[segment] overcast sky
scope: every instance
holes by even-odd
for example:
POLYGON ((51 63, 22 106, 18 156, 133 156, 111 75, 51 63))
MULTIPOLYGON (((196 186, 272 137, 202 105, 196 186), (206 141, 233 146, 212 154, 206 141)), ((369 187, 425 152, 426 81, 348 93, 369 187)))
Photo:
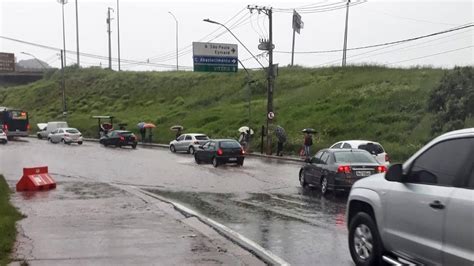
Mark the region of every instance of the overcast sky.
MULTIPOLYGON (((310 52, 342 49, 346 9, 342 8, 331 11, 323 11, 328 7, 339 7, 344 1, 251 1, 219 0, 173 1, 119 0, 121 57, 123 70, 172 70, 176 65, 175 34, 175 19, 167 12, 173 12, 179 23, 179 65, 184 69, 191 67, 193 62, 191 45, 193 41, 208 41, 224 43, 238 43, 235 39, 220 26, 203 22, 206 17, 226 24, 245 45, 255 54, 263 53, 257 47, 260 38, 268 37, 268 18, 265 14, 251 13, 246 9, 248 4, 274 7, 273 28, 275 51, 274 62, 284 66, 290 63, 292 54, 282 53, 291 51, 292 41, 291 8, 300 8, 304 25, 300 35, 296 34, 295 52, 310 52)), ((380 0, 361 3, 357 0, 352 0, 356 5, 349 8, 348 48, 358 47, 401 40, 451 29, 474 21, 473 0, 451 1, 426 1, 380 0)), ((448 68, 458 65, 474 65, 474 26, 466 29, 397 45, 349 51, 347 55, 348 64, 372 63, 406 67, 416 65, 428 65, 448 68)), ((0 0, 0 36, 53 47, 61 49, 63 45, 61 6, 56 0, 0 0)), ((98 1, 78 0, 79 26, 79 51, 90 55, 81 57, 81 66, 100 65, 106 67, 108 63, 103 57, 108 56, 108 45, 106 17, 108 7, 114 8, 112 15, 112 57, 117 58, 117 0, 98 1)), ((0 38, 0 51, 14 53, 19 60, 32 58, 20 52, 27 52, 52 65, 59 66, 60 62, 57 51, 47 49, 0 38)), ((341 64, 342 51, 330 53, 295 53, 295 64, 311 67, 341 64)), ((66 50, 76 52, 76 31, 75 0, 70 0, 65 6, 66 50)), ((249 68, 259 67, 253 59, 247 60, 250 56, 239 44, 239 58, 249 68)), ((76 63, 76 55, 72 52, 67 55, 67 65, 76 63)), ((264 65, 269 64, 265 57, 258 58, 264 65)), ((112 68, 117 69, 117 64, 114 60, 112 68)))

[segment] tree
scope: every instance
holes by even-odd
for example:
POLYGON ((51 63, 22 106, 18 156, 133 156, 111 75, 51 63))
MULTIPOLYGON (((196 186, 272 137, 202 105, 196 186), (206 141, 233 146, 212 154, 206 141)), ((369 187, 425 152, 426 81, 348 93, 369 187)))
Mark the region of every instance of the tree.
POLYGON ((467 118, 472 116, 474 112, 474 67, 455 67, 454 69, 445 73, 438 86, 432 92, 429 98, 428 105, 428 110, 436 115, 432 125, 432 133, 436 133, 463 128, 467 118))

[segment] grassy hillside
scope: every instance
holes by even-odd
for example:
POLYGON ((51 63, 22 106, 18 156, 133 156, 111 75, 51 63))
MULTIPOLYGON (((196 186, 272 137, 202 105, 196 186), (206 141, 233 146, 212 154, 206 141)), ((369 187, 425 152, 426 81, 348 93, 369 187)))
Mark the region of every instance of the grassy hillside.
MULTIPOLYGON (((438 83, 445 70, 427 68, 407 69, 395 69, 371 66, 360 67, 307 69, 297 68, 280 68, 276 83, 274 103, 277 123, 285 128, 289 136, 288 151, 296 153, 302 142, 301 128, 312 127, 320 132, 316 148, 325 147, 341 139, 367 139, 381 142, 394 160, 403 160, 430 138, 431 115, 425 111, 429 93, 438 83)), ((115 115, 120 122, 128 123, 130 128, 137 132, 135 125, 141 121, 154 122, 158 127, 154 132, 154 140, 164 143, 172 139, 174 134, 168 128, 176 124, 184 125, 187 132, 202 132, 214 137, 237 137, 239 126, 250 124, 255 130, 265 123, 266 109, 266 82, 262 71, 256 71, 251 74, 258 81, 251 86, 251 118, 248 122, 248 91, 244 73, 231 74, 179 72, 114 72, 97 68, 81 69, 68 68, 66 72, 66 83, 69 115, 68 122, 90 136, 95 135, 97 128, 96 121, 91 119, 91 115, 115 115)), ((20 107, 29 111, 32 125, 42 121, 61 120, 61 108, 60 72, 55 72, 36 83, 0 90, 0 105, 20 107)))

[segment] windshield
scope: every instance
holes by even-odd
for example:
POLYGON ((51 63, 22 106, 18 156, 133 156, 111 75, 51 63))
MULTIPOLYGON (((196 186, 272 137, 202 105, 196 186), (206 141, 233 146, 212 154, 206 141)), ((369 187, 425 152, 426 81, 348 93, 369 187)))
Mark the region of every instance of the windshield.
POLYGON ((209 138, 205 135, 199 135, 195 136, 196 140, 209 140, 209 138))
POLYGON ((224 141, 220 143, 220 147, 223 148, 240 148, 240 144, 238 142, 234 141, 224 141))
POLYGON ((377 163, 374 158, 367 153, 368 152, 356 151, 345 151, 341 152, 335 152, 334 154, 335 162, 340 163, 377 163))

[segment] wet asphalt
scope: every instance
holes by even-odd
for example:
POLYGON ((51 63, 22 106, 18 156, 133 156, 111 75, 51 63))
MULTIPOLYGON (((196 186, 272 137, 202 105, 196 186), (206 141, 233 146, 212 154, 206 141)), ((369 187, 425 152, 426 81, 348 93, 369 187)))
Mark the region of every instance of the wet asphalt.
POLYGON ((264 159, 247 157, 243 167, 228 165, 215 168, 211 165, 197 165, 190 154, 174 154, 164 148, 105 148, 94 142, 86 142, 82 146, 76 145, 53 144, 33 139, 23 139, 18 141, 12 141, 5 145, 0 145, 0 173, 4 174, 9 181, 18 180, 24 167, 48 165, 50 173, 67 177, 123 185, 131 185, 139 187, 181 203, 225 225, 249 238, 294 265, 352 265, 347 245, 347 231, 345 223, 346 195, 338 196, 330 194, 324 198, 316 189, 303 189, 299 186, 298 173, 301 164, 285 162, 273 159, 264 159))

